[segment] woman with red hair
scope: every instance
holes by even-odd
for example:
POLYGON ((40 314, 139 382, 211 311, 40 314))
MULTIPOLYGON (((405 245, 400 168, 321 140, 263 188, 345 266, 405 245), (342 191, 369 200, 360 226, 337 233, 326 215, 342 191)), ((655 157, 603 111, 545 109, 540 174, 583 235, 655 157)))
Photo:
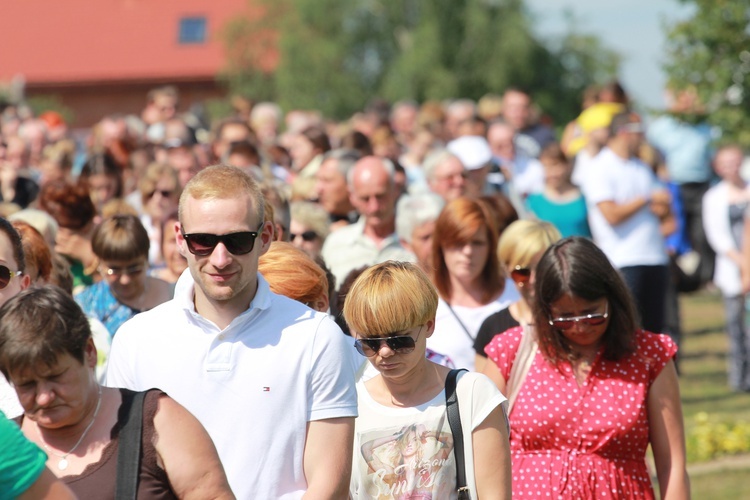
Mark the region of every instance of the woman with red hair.
POLYGON ((474 358, 473 344, 480 326, 489 315, 506 307, 519 298, 514 286, 506 286, 506 275, 496 255, 498 237, 497 224, 488 205, 480 199, 459 197, 446 205, 437 220, 433 238, 433 279, 440 296, 436 318, 435 332, 428 340, 428 347, 450 357, 457 368, 474 369, 474 358))

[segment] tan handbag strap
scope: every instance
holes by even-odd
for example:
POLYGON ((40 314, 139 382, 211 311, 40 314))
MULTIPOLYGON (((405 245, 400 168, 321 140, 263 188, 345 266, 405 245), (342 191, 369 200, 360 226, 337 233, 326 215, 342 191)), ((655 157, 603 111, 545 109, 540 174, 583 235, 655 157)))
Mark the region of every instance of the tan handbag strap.
POLYGON ((511 369, 508 381, 506 385, 506 390, 508 401, 508 415, 510 415, 515 401, 536 355, 538 347, 532 325, 522 325, 522 335, 520 344, 514 361, 511 369))

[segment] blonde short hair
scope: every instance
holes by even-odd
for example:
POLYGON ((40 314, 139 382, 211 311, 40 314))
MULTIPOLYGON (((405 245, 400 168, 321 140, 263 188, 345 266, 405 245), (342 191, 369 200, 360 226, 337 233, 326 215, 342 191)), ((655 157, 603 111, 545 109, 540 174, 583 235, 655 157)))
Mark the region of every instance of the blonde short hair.
POLYGON ((352 331, 363 337, 380 337, 406 330, 434 319, 438 303, 437 291, 425 273, 415 264, 405 262, 388 261, 371 267, 364 271, 355 281, 347 295, 343 309, 344 318, 352 331))
POLYGON ((497 254, 500 261, 506 268, 511 270, 518 266, 527 267, 538 253, 542 252, 562 237, 559 231, 555 226, 548 222, 536 220, 517 220, 509 225, 501 235, 498 245, 497 254))
POLYGON ((258 183, 248 174, 238 167, 223 165, 214 165, 205 168, 196 174, 185 186, 180 197, 178 210, 180 221, 183 221, 184 206, 188 198, 201 199, 225 199, 245 196, 249 196, 258 219, 258 223, 263 222, 265 213, 264 204, 264 197, 258 183))

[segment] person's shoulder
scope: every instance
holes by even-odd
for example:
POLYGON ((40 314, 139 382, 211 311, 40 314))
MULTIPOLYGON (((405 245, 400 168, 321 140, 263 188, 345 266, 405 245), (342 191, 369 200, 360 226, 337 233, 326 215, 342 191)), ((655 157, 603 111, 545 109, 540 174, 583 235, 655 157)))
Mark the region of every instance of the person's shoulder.
POLYGON ((178 330, 177 326, 183 313, 176 304, 174 298, 157 306, 149 310, 137 314, 128 320, 124 322, 117 332, 116 337, 124 336, 131 337, 135 336, 140 337, 151 337, 155 334, 164 334, 169 332, 178 330))
POLYGON ((677 352, 678 348, 676 343, 669 335, 661 333, 655 333, 640 329, 636 334, 636 339, 637 353, 641 358, 649 359, 654 357, 658 358, 665 357, 671 357, 677 352))

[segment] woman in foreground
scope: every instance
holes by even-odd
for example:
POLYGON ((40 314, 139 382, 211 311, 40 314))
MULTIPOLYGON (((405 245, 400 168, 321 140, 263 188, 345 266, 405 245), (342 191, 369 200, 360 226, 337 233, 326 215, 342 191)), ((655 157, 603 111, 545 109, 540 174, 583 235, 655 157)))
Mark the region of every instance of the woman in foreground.
MULTIPOLYGON (((677 376, 673 360, 677 347, 668 336, 650 333, 639 328, 634 303, 621 277, 598 247, 588 239, 575 237, 562 240, 549 248, 536 267, 535 280, 534 313, 538 347, 510 413, 514 493, 517 498, 611 499, 628 498, 655 498, 644 458, 648 444, 652 446, 662 500, 689 498, 689 482, 686 469, 684 429, 677 376)), ((522 329, 516 328, 495 337, 486 349, 489 359, 483 371, 504 391, 519 349, 522 329)))
MULTIPOLYGON (((27 289, 9 300, 0 310, 0 372, 12 382, 24 411, 18 422, 25 436, 48 453, 47 466, 81 499, 113 499, 119 470, 118 455, 124 442, 119 438, 129 416, 139 415, 135 408, 136 393, 127 390, 100 387, 94 374, 97 356, 86 316, 70 296, 57 286, 48 285, 27 289)), ((137 499, 183 498, 233 498, 215 448, 209 436, 195 417, 161 391, 149 390, 143 398, 140 461, 136 474, 138 478, 137 499)))
MULTIPOLYGON (((447 417, 445 387, 449 369, 425 359, 426 339, 433 334, 438 295, 426 274, 414 264, 389 261, 369 268, 356 280, 347 296, 343 313, 354 337, 356 349, 372 363, 380 375, 358 384, 359 416, 356 422, 351 492, 352 498, 406 499, 456 498, 456 466, 453 435, 447 417)), ((488 379, 480 374, 463 372, 459 375, 456 391, 460 411, 467 484, 474 499, 507 499, 511 498, 510 465, 507 428, 502 405, 505 399, 488 379)))

